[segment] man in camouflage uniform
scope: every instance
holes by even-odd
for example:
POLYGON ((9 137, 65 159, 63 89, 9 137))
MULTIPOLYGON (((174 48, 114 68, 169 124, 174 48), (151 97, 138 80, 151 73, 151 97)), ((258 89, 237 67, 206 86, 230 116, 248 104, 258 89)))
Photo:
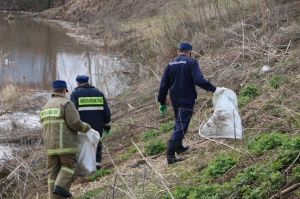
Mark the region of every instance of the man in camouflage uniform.
POLYGON ((47 160, 48 184, 49 199, 57 199, 71 197, 73 195, 69 192, 74 173, 76 169, 77 160, 76 155, 78 151, 77 142, 78 136, 77 131, 86 132, 91 129, 90 125, 81 121, 78 111, 72 102, 66 98, 66 92, 68 92, 66 82, 62 80, 55 80, 52 84, 53 90, 52 99, 50 99, 42 109, 40 115, 41 121, 43 125, 43 134, 44 142, 48 159, 47 160))

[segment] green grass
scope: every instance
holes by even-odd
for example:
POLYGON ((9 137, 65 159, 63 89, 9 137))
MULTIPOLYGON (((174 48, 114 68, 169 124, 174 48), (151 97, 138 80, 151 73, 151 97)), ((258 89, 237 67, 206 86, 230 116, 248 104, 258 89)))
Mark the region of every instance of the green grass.
POLYGON ((238 96, 237 95, 238 101, 238 106, 239 108, 243 106, 249 102, 255 97, 261 93, 261 89, 257 87, 253 84, 248 84, 243 88, 241 89, 238 96))
POLYGON ((95 181, 102 177, 110 174, 111 173, 110 170, 105 169, 101 168, 102 169, 98 170, 89 176, 87 178, 88 181, 95 181))
POLYGON ((129 158, 132 154, 136 152, 137 150, 135 146, 130 146, 132 147, 128 148, 126 152, 122 154, 119 154, 118 157, 120 159, 125 159, 129 158))
POLYGON ((141 137, 141 141, 146 141, 151 139, 156 138, 163 134, 170 132, 173 128, 174 124, 174 121, 167 121, 169 122, 162 123, 159 128, 159 129, 155 130, 157 129, 152 129, 145 131, 147 132, 142 133, 141 137))
POLYGON ((145 146, 145 150, 144 154, 145 156, 154 155, 158 154, 164 151, 165 149, 166 151, 166 145, 164 141, 160 138, 157 139, 148 141, 145 146))
POLYGON ((99 188, 94 189, 90 190, 89 190, 85 192, 82 196, 79 196, 79 199, 98 199, 100 196, 101 192, 103 192, 103 190, 99 188))
POLYGON ((270 84, 272 88, 276 89, 283 85, 284 84, 288 82, 288 78, 282 75, 276 75, 274 76, 270 79, 269 84, 270 84))

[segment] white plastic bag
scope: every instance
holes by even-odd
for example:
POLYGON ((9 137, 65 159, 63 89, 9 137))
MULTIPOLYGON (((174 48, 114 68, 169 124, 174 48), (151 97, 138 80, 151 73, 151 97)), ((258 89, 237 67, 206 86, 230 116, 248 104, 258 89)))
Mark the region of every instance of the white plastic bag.
POLYGON ((89 174, 92 172, 96 171, 96 153, 97 147, 100 137, 99 133, 93 129, 91 129, 85 133, 78 132, 78 144, 79 152, 77 155, 77 167, 76 174, 79 175, 84 175, 89 174))
POLYGON ((211 138, 225 138, 242 139, 242 126, 241 119, 238 113, 238 104, 236 94, 230 89, 225 88, 222 92, 213 96, 213 100, 214 110, 213 116, 209 119, 201 129, 199 129, 199 134, 206 137, 211 138))

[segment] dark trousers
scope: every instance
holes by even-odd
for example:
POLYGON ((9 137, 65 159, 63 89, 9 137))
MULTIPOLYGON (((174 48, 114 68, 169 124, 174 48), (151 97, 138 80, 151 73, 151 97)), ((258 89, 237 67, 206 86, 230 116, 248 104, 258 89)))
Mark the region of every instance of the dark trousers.
POLYGON ((195 99, 187 98, 177 98, 176 96, 172 96, 172 94, 171 93, 171 98, 172 106, 174 111, 175 123, 172 135, 171 136, 170 140, 178 141, 182 141, 186 132, 187 132, 190 121, 192 117, 194 105, 195 103, 195 99))
POLYGON ((96 164, 97 170, 100 166, 100 165, 102 158, 102 143, 100 140, 97 146, 96 157, 96 164))
POLYGON ((48 183, 49 199, 59 199, 63 197, 53 194, 53 191, 54 185, 59 186, 64 189, 68 191, 70 190, 71 183, 73 179, 74 173, 76 169, 77 161, 76 154, 67 154, 63 155, 52 155, 48 156, 47 165, 46 167, 48 175, 48 183))

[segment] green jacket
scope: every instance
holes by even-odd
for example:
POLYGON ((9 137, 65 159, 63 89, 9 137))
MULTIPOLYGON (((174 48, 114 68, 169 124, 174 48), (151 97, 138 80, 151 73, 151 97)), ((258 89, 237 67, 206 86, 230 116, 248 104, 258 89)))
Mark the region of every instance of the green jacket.
POLYGON ((91 128, 90 125, 81 121, 79 114, 74 104, 69 100, 63 94, 59 93, 53 93, 52 98, 46 104, 42 109, 40 113, 40 118, 43 125, 43 137, 47 155, 73 154, 78 152, 77 142, 78 138, 77 131, 86 132, 91 128))

